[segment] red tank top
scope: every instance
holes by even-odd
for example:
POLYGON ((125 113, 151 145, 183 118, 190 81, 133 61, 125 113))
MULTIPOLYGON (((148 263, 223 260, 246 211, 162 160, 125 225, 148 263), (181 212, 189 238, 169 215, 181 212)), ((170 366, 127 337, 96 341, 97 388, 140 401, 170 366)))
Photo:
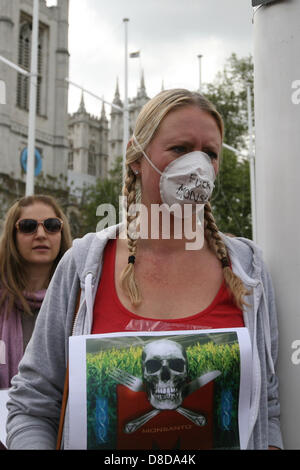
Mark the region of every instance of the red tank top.
POLYGON ((168 320, 145 318, 137 315, 131 312, 121 304, 116 291, 114 278, 115 268, 116 246, 116 240, 110 240, 105 248, 102 273, 95 299, 92 332, 92 334, 119 332, 129 330, 129 331, 164 330, 208 329, 244 327, 244 324, 242 311, 235 305, 227 288, 224 280, 216 296, 212 302, 208 307, 197 314, 185 318, 167 319, 168 320))

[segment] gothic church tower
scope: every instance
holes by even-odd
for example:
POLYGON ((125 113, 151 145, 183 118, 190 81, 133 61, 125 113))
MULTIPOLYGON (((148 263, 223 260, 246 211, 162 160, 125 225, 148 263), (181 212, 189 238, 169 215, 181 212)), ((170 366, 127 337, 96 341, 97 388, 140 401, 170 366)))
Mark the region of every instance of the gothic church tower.
POLYGON ((82 93, 81 101, 77 112, 69 115, 68 126, 69 151, 68 156, 68 183, 71 188, 72 185, 72 192, 80 198, 81 190, 85 186, 94 185, 97 179, 102 179, 107 177, 108 149, 108 120, 106 117, 104 103, 102 106, 100 117, 90 115, 85 108, 84 97, 82 93))
MULTIPOLYGON (((108 144, 109 148, 109 155, 108 166, 110 170, 117 158, 123 155, 123 113, 122 111, 112 107, 111 110, 110 131, 108 144)), ((139 113, 144 104, 150 99, 147 95, 146 90, 144 77, 144 73, 142 71, 140 79, 140 85, 138 89, 136 97, 128 100, 129 108, 129 137, 132 135, 136 120, 139 113)), ((119 87, 118 81, 117 79, 116 89, 113 103, 122 108, 123 108, 123 103, 120 98, 119 87)))
MULTIPOLYGON (((110 121, 109 144, 109 155, 108 166, 110 170, 118 157, 122 157, 123 153, 123 112, 112 106, 111 108, 110 121)), ((119 83, 117 78, 116 88, 114 98, 112 103, 122 108, 123 108, 123 104, 120 98, 119 87, 119 83)))

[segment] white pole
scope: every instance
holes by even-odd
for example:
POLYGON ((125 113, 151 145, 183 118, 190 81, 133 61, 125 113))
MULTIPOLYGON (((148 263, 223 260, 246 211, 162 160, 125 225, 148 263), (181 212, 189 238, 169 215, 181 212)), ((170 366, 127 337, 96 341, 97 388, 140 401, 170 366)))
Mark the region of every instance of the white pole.
POLYGON ((203 92, 202 91, 202 75, 201 64, 201 60, 203 56, 200 54, 198 55, 199 63, 199 93, 203 92))
POLYGON ((254 14, 254 86, 255 108, 255 156, 257 216, 257 240, 263 251, 265 260, 272 276, 278 313, 279 335, 279 358, 277 372, 279 377, 281 424, 285 449, 300 449, 300 434, 299 430, 300 416, 299 394, 300 386, 300 318, 299 295, 300 261, 299 236, 300 228, 299 208, 300 192, 300 160, 299 156, 300 140, 299 124, 300 120, 300 103, 295 99, 293 85, 297 86, 299 92, 300 63, 299 58, 300 31, 299 27, 300 7, 300 0, 290 0, 263 5, 254 14))
POLYGON ((141 84, 142 72, 143 74, 142 69, 143 71, 142 66, 141 55, 141 51, 139 51, 139 68, 140 82, 141 84))
POLYGON ((250 85, 247 88, 247 96, 248 118, 249 145, 249 153, 250 175, 251 197, 252 228, 252 238, 255 243, 257 242, 256 216, 256 199, 255 176, 255 158, 253 150, 253 132, 252 111, 251 96, 250 85))
POLYGON ((34 181, 35 159, 35 136, 36 114, 37 77, 38 67, 38 41, 39 19, 39 0, 34 0, 33 5, 33 23, 32 34, 31 57, 31 72, 30 81, 29 114, 28 140, 27 159, 26 184, 26 196, 33 195, 34 193, 34 181))
POLYGON ((128 100, 128 34, 127 25, 129 21, 128 17, 123 19, 125 30, 125 55, 124 60, 125 58, 124 77, 124 99, 123 122, 123 178, 123 183, 125 179, 125 174, 126 152, 127 145, 129 138, 129 123, 128 100))
POLYGON ((113 103, 107 101, 101 97, 88 90, 80 85, 70 80, 68 79, 70 78, 65 78, 65 82, 66 81, 71 85, 79 89, 85 93, 88 94, 94 98, 101 101, 102 102, 109 105, 114 108, 118 110, 123 112, 123 108, 113 103))
POLYGON ((241 156, 241 152, 233 147, 227 144, 223 143, 223 145, 222 143, 223 147, 228 149, 229 150, 230 150, 235 153, 239 156, 241 156))

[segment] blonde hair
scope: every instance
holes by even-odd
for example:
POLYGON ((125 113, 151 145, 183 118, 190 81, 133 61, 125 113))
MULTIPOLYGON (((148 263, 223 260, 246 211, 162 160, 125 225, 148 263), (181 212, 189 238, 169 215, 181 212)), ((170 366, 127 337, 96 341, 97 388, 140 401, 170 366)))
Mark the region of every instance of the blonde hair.
POLYGON ((24 262, 17 248, 16 239, 16 229, 15 225, 21 214, 22 208, 27 207, 39 202, 51 207, 54 211, 57 217, 63 220, 63 226, 61 236, 60 251, 52 266, 48 281, 49 283, 58 263, 65 252, 71 247, 72 241, 70 227, 67 219, 57 202, 51 196, 45 195, 35 195, 22 198, 16 201, 6 214, 3 231, 0 240, 0 286, 2 290, 2 294, 0 300, 0 315, 1 313, 1 308, 6 300, 8 300, 8 312, 11 310, 15 302, 19 300, 26 313, 31 314, 31 311, 23 293, 26 288, 26 276, 24 270, 24 262))
MULTIPOLYGON (((170 112, 181 107, 192 106, 196 106, 207 113, 214 118, 220 132, 222 140, 224 135, 224 126, 222 118, 212 103, 203 96, 198 93, 182 89, 164 90, 145 104, 140 113, 137 119, 134 131, 134 135, 139 143, 141 147, 144 151, 154 137, 164 117, 170 112)), ((220 234, 213 216, 210 203, 206 203, 204 212, 205 224, 205 237, 210 247, 222 264, 225 282, 232 294, 235 302, 240 309, 245 305, 244 296, 249 294, 240 278, 230 268, 228 255, 226 247, 220 234)), ((137 182, 137 177, 132 170, 130 165, 141 157, 141 149, 136 147, 133 142, 127 147, 126 158, 126 171, 123 192, 124 196, 127 197, 127 207, 136 202, 137 182)), ((134 270, 134 263, 130 262, 124 269, 121 274, 121 284, 124 291, 129 297, 133 305, 138 305, 141 301, 141 295, 136 280, 134 270)), ((128 209, 127 216, 127 236, 129 256, 136 257, 137 245, 137 239, 133 238, 131 233, 128 228, 136 216, 131 216, 128 209)))

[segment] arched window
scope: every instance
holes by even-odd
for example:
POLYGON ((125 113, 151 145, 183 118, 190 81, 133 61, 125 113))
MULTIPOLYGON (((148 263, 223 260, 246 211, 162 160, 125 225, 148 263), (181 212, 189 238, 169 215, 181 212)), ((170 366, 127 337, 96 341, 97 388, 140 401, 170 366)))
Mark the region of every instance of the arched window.
POLYGON ((68 159, 68 170, 73 170, 74 168, 74 154, 73 143, 71 140, 69 144, 68 159))
MULTIPOLYGON (((30 71, 30 65, 31 43, 31 25, 28 21, 24 23, 20 24, 19 44, 18 57, 18 64, 23 68, 28 71, 30 71)), ((21 74, 18 74, 17 87, 17 106, 23 109, 28 110, 29 106, 29 78, 21 74)))
POLYGON ((92 144, 91 143, 89 147, 88 158, 88 174, 91 175, 96 176, 96 157, 95 146, 92 144))
MULTIPOLYGON (((21 67, 30 72, 31 64, 31 54, 32 32, 32 19, 23 13, 22 12, 20 22, 18 52, 18 63, 21 67)), ((40 24, 39 30, 38 53, 38 66, 37 89, 37 95, 36 110, 37 114, 41 114, 46 115, 45 82, 43 85, 43 77, 45 74, 46 68, 43 59, 45 51, 46 42, 46 33, 47 28, 43 25, 40 24)), ((29 109, 29 79, 30 78, 18 73, 17 84, 17 106, 22 109, 27 110, 29 109)))

